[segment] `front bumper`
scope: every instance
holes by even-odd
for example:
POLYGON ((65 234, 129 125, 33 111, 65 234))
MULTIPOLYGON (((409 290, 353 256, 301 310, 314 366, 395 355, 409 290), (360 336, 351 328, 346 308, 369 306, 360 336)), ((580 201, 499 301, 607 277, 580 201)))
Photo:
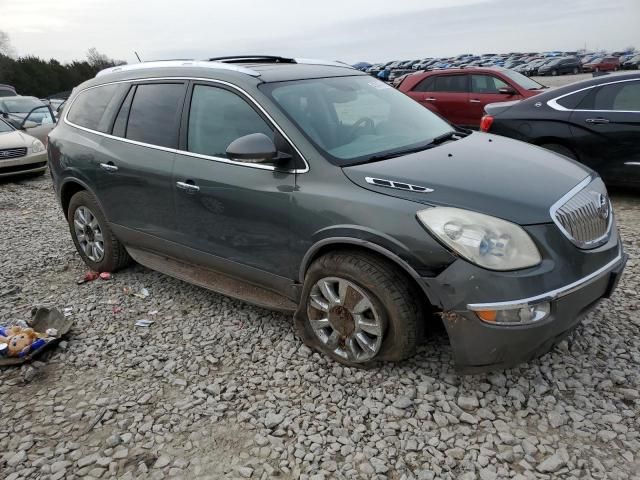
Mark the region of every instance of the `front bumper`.
MULTIPOLYGON (((571 332, 580 321, 602 298, 608 298, 616 287, 628 257, 622 250, 621 243, 617 235, 612 235, 611 243, 615 244, 615 249, 605 264, 601 264, 579 278, 560 286, 532 295, 488 303, 464 302, 464 297, 471 296, 487 278, 477 283, 472 279, 481 275, 471 266, 461 269, 468 274, 464 280, 458 271, 456 276, 461 282, 453 282, 450 275, 446 284, 439 283, 439 296, 449 293, 450 304, 444 306, 443 320, 449 337, 457 370, 463 373, 476 373, 484 371, 509 368, 537 357, 547 352, 571 332), (475 312, 485 310, 516 309, 545 302, 550 303, 550 314, 541 321, 522 325, 491 324, 480 320, 475 312), (462 288, 465 283, 471 288, 462 288)), ((501 294, 502 298, 514 298, 507 292, 519 290, 515 287, 525 278, 516 276, 502 278, 499 285, 497 277, 491 278, 495 295, 501 294)), ((537 279, 540 285, 544 285, 552 275, 553 269, 537 279)))
POLYGON ((23 174, 36 173, 42 172, 46 169, 48 160, 46 151, 35 154, 32 154, 12 159, 0 160, 0 178, 23 174))

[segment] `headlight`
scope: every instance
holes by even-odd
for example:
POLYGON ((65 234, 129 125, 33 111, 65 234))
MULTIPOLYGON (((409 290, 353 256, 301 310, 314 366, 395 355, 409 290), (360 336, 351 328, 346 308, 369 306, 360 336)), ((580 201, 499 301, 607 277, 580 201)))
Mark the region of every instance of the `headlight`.
POLYGON ((46 148, 44 144, 39 140, 35 138, 30 148, 32 154, 40 153, 46 150, 46 148))
POLYGON ((462 209, 447 207, 436 207, 417 212, 417 219, 439 240, 455 252, 471 262, 488 269, 501 271, 519 269, 534 266, 541 262, 541 256, 536 246, 530 237, 520 226, 498 218, 462 209))

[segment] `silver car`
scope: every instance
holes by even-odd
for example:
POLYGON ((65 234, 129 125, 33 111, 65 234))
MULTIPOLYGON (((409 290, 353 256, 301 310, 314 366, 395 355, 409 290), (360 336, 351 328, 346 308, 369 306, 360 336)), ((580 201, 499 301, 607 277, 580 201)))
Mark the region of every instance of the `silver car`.
POLYGON ((45 146, 41 141, 27 134, 16 129, 7 122, 0 119, 0 178, 18 174, 28 173, 41 174, 45 172, 47 165, 47 154, 45 146))

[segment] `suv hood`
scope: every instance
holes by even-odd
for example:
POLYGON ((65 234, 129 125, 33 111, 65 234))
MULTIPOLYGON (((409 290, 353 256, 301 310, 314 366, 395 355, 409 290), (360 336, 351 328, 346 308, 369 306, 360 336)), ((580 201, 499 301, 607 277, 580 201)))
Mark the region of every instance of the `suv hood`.
POLYGON ((349 180, 368 190, 424 204, 458 207, 491 215, 524 225, 552 222, 549 210, 553 204, 591 173, 586 167, 559 154, 522 142, 494 135, 475 132, 466 137, 420 152, 386 160, 342 168, 349 180), (369 184, 365 177, 387 180, 433 189, 433 193, 420 192, 369 184))

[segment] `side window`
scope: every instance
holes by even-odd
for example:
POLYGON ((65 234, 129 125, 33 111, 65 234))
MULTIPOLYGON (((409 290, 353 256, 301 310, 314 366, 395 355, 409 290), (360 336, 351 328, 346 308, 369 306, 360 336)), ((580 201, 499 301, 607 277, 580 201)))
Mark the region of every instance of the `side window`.
POLYGON ((31 126, 51 124, 55 122, 48 107, 46 106, 42 106, 30 112, 28 116, 25 119, 25 125, 28 128, 30 122, 36 125, 31 126))
POLYGON ((131 104, 126 130, 125 138, 149 144, 172 148, 177 148, 180 119, 185 88, 184 84, 142 84, 137 86, 131 104))
POLYGON ((559 99, 556 102, 563 107, 571 110, 579 108, 584 108, 582 103, 586 96, 590 95, 591 90, 585 90, 580 92, 576 92, 559 99))
POLYGON ((444 92, 448 92, 459 93, 468 91, 467 84, 467 75, 440 75, 435 78, 433 91, 444 92))
POLYGON ((640 111, 640 81, 633 81, 631 82, 621 82, 613 84, 605 85, 595 91, 593 99, 593 110, 640 111))
POLYGON ((414 85, 413 91, 418 92, 424 92, 433 91, 434 85, 434 77, 428 77, 420 81, 415 87, 414 85))
POLYGON ((226 150, 229 144, 240 137, 255 133, 263 133, 271 138, 275 137, 274 132, 270 127, 246 101, 236 94, 222 88, 202 85, 194 85, 190 108, 188 125, 187 146, 188 151, 215 157, 227 158, 226 150))
POLYGON ((471 75, 471 90, 473 93, 486 94, 499 94, 499 88, 509 87, 509 85, 500 79, 496 77, 489 75, 471 75))
POLYGON ((129 91, 115 119, 112 132, 114 136, 122 137, 126 137, 126 129, 131 105, 136 88, 136 86, 132 86, 129 91))
POLYGON ((93 130, 101 131, 105 133, 109 130, 104 128, 101 121, 109 104, 120 87, 118 84, 110 84, 88 89, 78 94, 69 111, 67 117, 69 121, 77 125, 93 130))

